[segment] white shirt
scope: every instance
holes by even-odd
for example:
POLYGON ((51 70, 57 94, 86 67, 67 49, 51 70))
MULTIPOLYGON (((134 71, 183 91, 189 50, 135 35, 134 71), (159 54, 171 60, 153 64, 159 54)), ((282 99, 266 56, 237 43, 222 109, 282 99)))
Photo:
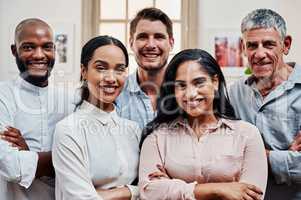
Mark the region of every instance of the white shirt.
POLYGON ((129 185, 137 178, 139 155, 139 143, 141 135, 141 131, 135 122, 119 117, 115 110, 109 113, 103 111, 88 102, 84 101, 78 110, 57 124, 55 132, 53 148, 53 162, 56 173, 56 200, 71 200, 75 199, 88 200, 98 200, 102 199, 98 194, 96 188, 107 189, 124 185, 127 185, 132 194, 132 199, 136 198, 138 194, 138 190, 136 186, 129 185))
POLYGON ((44 152, 51 151, 52 144, 52 140, 55 124, 73 110, 74 106, 71 102, 73 101, 62 88, 47 87, 41 88, 31 84, 19 77, 13 81, 0 82, 0 132, 8 125, 19 129, 26 142, 29 147, 30 151, 19 151, 15 148, 11 147, 6 141, 0 139, 0 200, 49 200, 54 199, 54 188, 53 186, 54 180, 47 177, 43 177, 39 179, 35 179, 38 157, 37 152, 44 152))

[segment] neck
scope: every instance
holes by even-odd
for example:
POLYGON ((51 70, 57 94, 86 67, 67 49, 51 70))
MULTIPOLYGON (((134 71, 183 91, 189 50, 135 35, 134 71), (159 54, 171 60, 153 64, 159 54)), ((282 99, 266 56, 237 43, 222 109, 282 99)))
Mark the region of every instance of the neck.
POLYGON ((92 104, 98 108, 106 112, 110 112, 114 110, 114 106, 113 103, 106 103, 101 101, 97 99, 92 99, 94 98, 89 97, 88 102, 92 104))
POLYGON ((148 95, 157 95, 163 81, 163 77, 165 72, 166 67, 156 71, 147 71, 141 68, 138 68, 138 79, 139 85, 144 92, 148 95))
POLYGON ((286 81, 293 70, 293 69, 290 65, 283 63, 282 67, 279 67, 278 70, 276 70, 272 76, 267 78, 259 78, 256 83, 256 85, 259 91, 264 98, 266 96, 279 85, 286 81))
POLYGON ((200 117, 188 117, 189 124, 192 129, 193 129, 195 134, 199 137, 203 135, 205 132, 207 130, 216 125, 218 121, 217 117, 212 113, 213 114, 198 116, 200 117))
POLYGON ((40 87, 47 87, 48 85, 48 79, 42 81, 42 80, 35 79, 31 77, 27 76, 23 76, 21 75, 22 78, 26 81, 35 86, 40 87))

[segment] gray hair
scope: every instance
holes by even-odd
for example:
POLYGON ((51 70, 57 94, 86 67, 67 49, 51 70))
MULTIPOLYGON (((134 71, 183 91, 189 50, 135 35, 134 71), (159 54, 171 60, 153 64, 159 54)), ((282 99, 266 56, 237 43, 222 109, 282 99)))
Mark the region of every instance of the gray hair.
POLYGON ((279 14, 272 10, 268 9, 256 9, 248 14, 247 16, 243 18, 241 25, 241 33, 243 33, 252 29, 261 28, 275 28, 279 33, 283 41, 286 35, 286 24, 284 20, 279 14))

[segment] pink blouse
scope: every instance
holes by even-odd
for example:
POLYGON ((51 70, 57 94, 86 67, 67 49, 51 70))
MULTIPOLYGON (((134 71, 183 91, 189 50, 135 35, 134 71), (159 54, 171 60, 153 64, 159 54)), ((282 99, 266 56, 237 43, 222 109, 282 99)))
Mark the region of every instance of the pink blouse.
POLYGON ((233 120, 219 119, 217 126, 207 130, 205 134, 198 139, 189 125, 179 118, 169 125, 162 125, 149 136, 145 140, 142 148, 140 157, 139 178, 140 195, 141 199, 161 200, 168 199, 180 199, 191 200, 195 199, 193 191, 196 183, 229 182, 243 182, 256 185, 264 192, 266 187, 267 175, 267 162, 264 145, 259 132, 257 128, 249 123, 239 120, 233 120), (171 179, 161 179, 149 180, 148 175, 153 172, 158 171, 156 164, 163 165, 171 179))

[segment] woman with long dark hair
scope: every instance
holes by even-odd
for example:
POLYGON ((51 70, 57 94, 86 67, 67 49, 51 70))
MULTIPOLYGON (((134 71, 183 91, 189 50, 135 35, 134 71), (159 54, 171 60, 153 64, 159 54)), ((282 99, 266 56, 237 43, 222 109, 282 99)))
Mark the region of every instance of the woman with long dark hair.
POLYGON ((53 162, 56 174, 56 200, 90 200, 113 199, 136 199, 138 195, 138 187, 130 184, 137 178, 139 154, 139 143, 141 132, 136 123, 119 117, 116 113, 114 103, 115 100, 122 90, 127 74, 127 69, 129 60, 127 51, 123 44, 118 40, 112 37, 106 36, 98 36, 87 42, 82 49, 81 58, 81 79, 82 83, 81 92, 81 99, 75 112, 57 124, 55 134, 53 148, 53 162))
POLYGON ((241 200, 261 200, 266 187, 267 171, 267 162, 263 142, 256 127, 235 117, 234 111, 228 99, 225 80, 221 70, 215 59, 205 51, 198 49, 190 49, 182 51, 173 57, 168 66, 160 92, 157 107, 157 117, 145 128, 144 132, 147 137, 143 143, 140 157, 139 178, 139 183, 141 199, 199 199, 203 200, 210 199, 241 200))

